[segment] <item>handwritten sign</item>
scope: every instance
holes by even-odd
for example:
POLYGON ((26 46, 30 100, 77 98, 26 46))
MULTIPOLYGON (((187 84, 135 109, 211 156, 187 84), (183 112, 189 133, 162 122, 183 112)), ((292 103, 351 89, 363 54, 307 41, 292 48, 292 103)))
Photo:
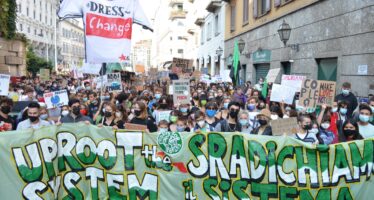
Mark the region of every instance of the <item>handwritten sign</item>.
POLYGON ((267 79, 267 83, 268 82, 274 83, 276 80, 280 72, 280 68, 276 68, 274 69, 270 69, 268 73, 266 79, 267 79))
POLYGON ((326 104, 330 106, 333 106, 334 98, 335 98, 336 82, 328 81, 318 81, 318 98, 317 105, 321 105, 326 104))
POLYGON ((170 115, 171 111, 170 110, 168 111, 158 111, 156 115, 156 123, 158 124, 160 121, 165 120, 168 122, 170 121, 170 115))
POLYGON ((49 81, 50 79, 50 71, 49 69, 41 68, 39 74, 40 72, 40 80, 43 81, 49 81))
POLYGON ((46 93, 45 92, 43 96, 48 109, 59 107, 61 107, 65 105, 68 105, 69 100, 68 95, 66 90, 62 90, 53 92, 46 93))
POLYGON ((107 88, 109 92, 122 92, 123 88, 122 90, 121 74, 119 73, 110 73, 112 74, 107 74, 107 88))
POLYGON ((193 60, 187 59, 177 58, 173 58, 172 67, 172 72, 177 74, 184 73, 190 73, 192 68, 193 60))
POLYGON ((303 82, 306 78, 305 76, 291 75, 282 75, 282 80, 281 84, 287 86, 296 88, 297 92, 299 92, 301 91, 301 87, 303 82))
POLYGON ((126 130, 139 131, 143 131, 147 130, 147 126, 146 125, 142 125, 129 123, 125 123, 125 128, 126 130))
POLYGON ((280 119, 271 121, 272 131, 274 136, 278 136, 286 134, 291 135, 297 132, 298 129, 297 118, 289 118, 287 119, 280 119))
POLYGON ((300 94, 299 101, 299 105, 304 107, 305 108, 312 108, 316 107, 319 93, 319 85, 317 80, 310 79, 306 79, 303 81, 302 88, 300 94))
POLYGON ((173 99, 174 103, 185 104, 189 104, 190 102, 190 89, 189 80, 174 80, 173 83, 173 99))
POLYGON ((9 91, 10 75, 0 74, 0 95, 3 96, 7 96, 9 92, 9 91))
POLYGON ((296 91, 296 89, 292 87, 277 84, 273 84, 272 88, 270 101, 279 102, 281 103, 283 101, 284 103, 292 105, 296 91))

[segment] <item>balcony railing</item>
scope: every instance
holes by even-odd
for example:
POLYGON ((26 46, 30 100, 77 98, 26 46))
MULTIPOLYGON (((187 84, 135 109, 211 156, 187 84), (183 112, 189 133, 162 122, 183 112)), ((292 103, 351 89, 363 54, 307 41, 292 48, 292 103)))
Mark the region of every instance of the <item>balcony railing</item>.
POLYGON ((197 18, 195 22, 196 25, 199 26, 200 26, 205 23, 205 19, 203 18, 197 18))
POLYGON ((216 11, 216 9, 220 8, 221 6, 221 2, 223 1, 219 0, 210 0, 210 1, 207 7, 206 6, 206 10, 209 12, 213 12, 212 13, 216 11))
POLYGON ((169 4, 169 7, 174 7, 174 5, 179 4, 183 4, 183 0, 171 0, 169 4))
POLYGON ((175 10, 170 12, 170 16, 169 19, 172 20, 179 18, 186 18, 186 16, 187 12, 182 10, 175 10))

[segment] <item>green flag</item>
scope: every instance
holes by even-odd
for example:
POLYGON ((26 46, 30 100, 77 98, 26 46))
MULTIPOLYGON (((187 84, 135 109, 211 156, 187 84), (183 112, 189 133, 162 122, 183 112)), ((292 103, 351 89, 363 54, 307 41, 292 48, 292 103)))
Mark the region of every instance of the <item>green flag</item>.
POLYGON ((265 79, 262 89, 262 95, 265 99, 267 96, 268 88, 268 84, 267 79, 265 79))
POLYGON ((230 78, 231 78, 234 85, 235 86, 237 86, 239 81, 239 77, 240 63, 240 53, 237 41, 235 41, 234 51, 233 56, 233 64, 230 73, 230 78))

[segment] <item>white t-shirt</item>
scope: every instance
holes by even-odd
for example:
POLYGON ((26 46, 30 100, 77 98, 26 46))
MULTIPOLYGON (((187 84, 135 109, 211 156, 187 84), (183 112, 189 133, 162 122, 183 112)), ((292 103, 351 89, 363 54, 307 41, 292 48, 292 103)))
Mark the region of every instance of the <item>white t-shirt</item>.
POLYGON ((373 125, 369 123, 369 124, 365 126, 358 124, 359 126, 359 132, 363 137, 365 139, 369 138, 374 137, 374 127, 373 125))
POLYGON ((36 124, 32 124, 30 120, 28 119, 27 119, 23 121, 18 124, 17 129, 18 130, 23 130, 31 128, 36 129, 38 129, 44 126, 49 126, 52 124, 47 121, 39 119, 39 122, 36 124))

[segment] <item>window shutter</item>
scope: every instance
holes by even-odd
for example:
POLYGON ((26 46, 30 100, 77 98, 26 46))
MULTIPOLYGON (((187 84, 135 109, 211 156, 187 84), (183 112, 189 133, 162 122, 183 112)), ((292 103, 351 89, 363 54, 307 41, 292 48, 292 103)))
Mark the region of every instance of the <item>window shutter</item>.
POLYGON ((266 13, 270 11, 271 7, 271 0, 266 0, 266 13))
POLYGON ((258 0, 253 0, 253 17, 256 18, 258 17, 258 0))
POLYGON ((274 3, 275 7, 279 7, 281 4, 281 0, 275 0, 274 3))

